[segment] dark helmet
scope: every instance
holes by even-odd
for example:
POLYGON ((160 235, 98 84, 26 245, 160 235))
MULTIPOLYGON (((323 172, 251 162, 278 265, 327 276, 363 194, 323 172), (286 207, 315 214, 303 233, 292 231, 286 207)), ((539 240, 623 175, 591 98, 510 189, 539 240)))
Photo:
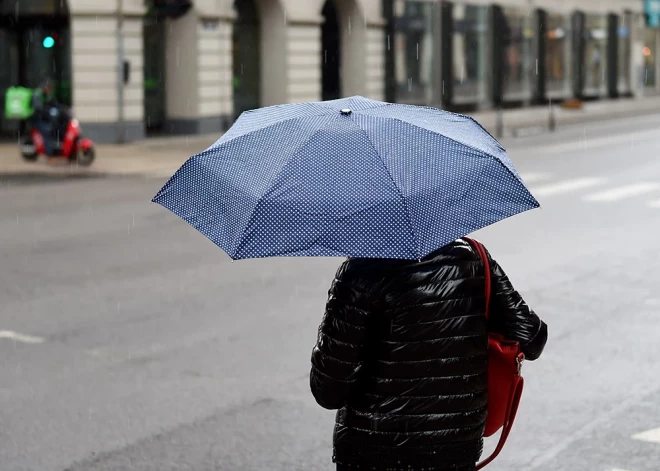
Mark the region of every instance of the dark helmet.
POLYGON ((42 81, 40 85, 40 89, 46 93, 48 93, 52 90, 53 86, 52 82, 50 78, 47 78, 42 81))

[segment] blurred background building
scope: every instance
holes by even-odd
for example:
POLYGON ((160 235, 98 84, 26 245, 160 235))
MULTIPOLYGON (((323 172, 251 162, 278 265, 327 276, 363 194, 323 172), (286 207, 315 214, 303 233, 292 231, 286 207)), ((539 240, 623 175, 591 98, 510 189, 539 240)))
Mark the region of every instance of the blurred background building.
MULTIPOLYGON (((218 132, 228 127, 243 110, 280 103, 319 100, 359 94, 376 99, 435 106, 457 111, 532 106, 576 97, 584 100, 641 98, 660 92, 658 63, 660 0, 503 0, 497 3, 479 0, 0 0, 0 101, 9 85, 36 87, 44 77, 54 78, 58 100, 73 107, 87 135, 101 142, 132 140, 152 135, 218 132)), ((18 131, 18 123, 0 118, 0 135, 11 136, 18 131)))

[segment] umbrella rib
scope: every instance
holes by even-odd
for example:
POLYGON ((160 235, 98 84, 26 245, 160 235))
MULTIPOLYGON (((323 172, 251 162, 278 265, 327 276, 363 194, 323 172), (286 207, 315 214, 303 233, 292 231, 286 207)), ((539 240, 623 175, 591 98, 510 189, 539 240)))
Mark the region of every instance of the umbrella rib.
POLYGON ((264 130, 274 126, 296 120, 313 117, 318 117, 331 115, 337 112, 327 111, 329 112, 320 112, 316 115, 304 116, 295 116, 288 118, 260 127, 256 129, 252 129, 244 133, 235 135, 220 143, 215 147, 203 151, 200 155, 218 148, 219 147, 234 140, 248 135, 255 132, 264 130))
MULTIPOLYGON (((267 188, 264 194, 260 196, 248 221, 242 232, 238 245, 233 254, 237 255, 244 246, 245 236, 250 225, 254 219, 254 217, 257 208, 272 189, 272 186, 277 180, 284 170, 292 160, 298 151, 308 143, 311 141, 318 131, 318 128, 312 132, 310 136, 302 142, 294 152, 292 152, 289 158, 273 176, 270 182, 268 183, 267 188)), ((321 116, 327 116, 325 114, 321 116)))
MULTIPOLYGON (((373 118, 385 120, 391 119, 414 127, 419 129, 439 135, 454 142, 467 147, 492 160, 494 160, 500 164, 509 173, 517 180, 521 181, 520 177, 516 175, 513 171, 498 158, 481 149, 479 149, 467 143, 462 142, 439 132, 431 130, 411 122, 395 117, 390 117, 370 116, 373 118)), ((495 140, 501 150, 505 151, 499 143, 495 140)), ((472 118, 468 117, 473 121, 480 126, 482 126, 472 118)), ((494 138, 484 129, 484 130, 494 141, 494 138)), ((462 114, 457 116, 463 116, 462 114)))
POLYGON ((406 199, 401 190, 397 185, 392 174, 379 153, 368 134, 363 128, 353 121, 353 123, 359 130, 363 132, 373 150, 385 169, 394 187, 397 191, 402 199, 405 210, 408 217, 408 222, 415 247, 415 255, 417 259, 421 259, 420 255, 421 251, 417 239, 412 222, 412 216, 406 199))

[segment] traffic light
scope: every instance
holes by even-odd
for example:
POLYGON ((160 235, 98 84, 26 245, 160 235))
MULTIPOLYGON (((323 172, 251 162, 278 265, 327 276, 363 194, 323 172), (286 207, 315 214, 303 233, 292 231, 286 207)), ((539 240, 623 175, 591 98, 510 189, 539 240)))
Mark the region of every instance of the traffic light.
POLYGON ((55 44, 55 40, 52 35, 51 37, 50 35, 45 37, 42 43, 44 48, 48 49, 52 48, 55 44))

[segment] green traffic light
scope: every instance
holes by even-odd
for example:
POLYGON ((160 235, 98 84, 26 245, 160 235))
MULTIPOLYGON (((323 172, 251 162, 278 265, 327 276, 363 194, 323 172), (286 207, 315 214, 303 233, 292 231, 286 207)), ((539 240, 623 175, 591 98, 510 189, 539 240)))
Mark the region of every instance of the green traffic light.
POLYGON ((51 48, 54 46, 55 42, 54 38, 50 36, 47 36, 43 41, 43 46, 46 48, 51 48))

